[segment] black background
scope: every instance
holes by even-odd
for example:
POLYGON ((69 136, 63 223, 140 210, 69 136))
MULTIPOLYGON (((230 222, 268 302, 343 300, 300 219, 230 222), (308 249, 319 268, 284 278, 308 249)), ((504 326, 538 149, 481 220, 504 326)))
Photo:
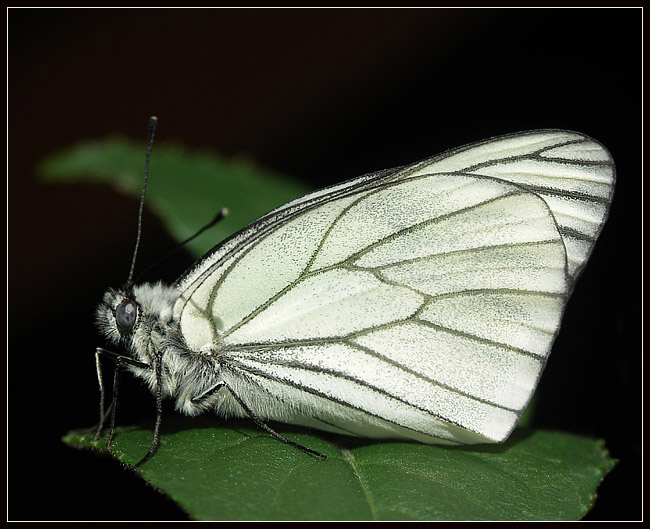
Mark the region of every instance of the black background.
MULTIPOLYGON (((59 438, 70 429, 91 425, 96 417, 97 393, 93 351, 100 342, 93 325, 93 310, 106 287, 123 283, 130 262, 138 204, 100 185, 44 185, 36 180, 35 166, 44 157, 77 142, 118 133, 143 141, 149 114, 160 117, 158 140, 175 139, 189 147, 214 149, 226 155, 248 154, 260 164, 319 186, 414 161, 489 136, 536 128, 564 128, 587 133, 607 146, 617 162, 618 180, 611 215, 570 303, 541 385, 537 425, 603 438, 619 464, 600 487, 597 503, 587 519, 640 519, 641 496, 641 351, 640 342, 641 168, 641 13, 640 9, 482 10, 80 10, 10 9, 9 14, 9 222, 8 477, 9 519, 186 519, 179 508, 109 459, 63 446, 59 438)), ((138 384, 125 379, 121 423, 153 419, 153 399, 138 384)), ((140 263, 151 262, 174 244, 155 218, 147 215, 140 263)), ((165 280, 172 280, 192 261, 184 255, 160 272, 165 280)))

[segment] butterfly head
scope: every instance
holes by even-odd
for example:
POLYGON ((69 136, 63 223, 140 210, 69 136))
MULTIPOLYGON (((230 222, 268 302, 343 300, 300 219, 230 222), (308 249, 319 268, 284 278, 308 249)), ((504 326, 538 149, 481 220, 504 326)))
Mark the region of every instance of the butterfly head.
POLYGON ((124 345, 133 352, 136 358, 142 359, 146 356, 149 344, 153 341, 155 350, 160 350, 160 343, 168 333, 173 325, 173 306, 178 296, 177 290, 173 287, 161 283, 137 285, 129 289, 109 289, 105 294, 96 311, 96 322, 102 334, 112 343, 124 345))

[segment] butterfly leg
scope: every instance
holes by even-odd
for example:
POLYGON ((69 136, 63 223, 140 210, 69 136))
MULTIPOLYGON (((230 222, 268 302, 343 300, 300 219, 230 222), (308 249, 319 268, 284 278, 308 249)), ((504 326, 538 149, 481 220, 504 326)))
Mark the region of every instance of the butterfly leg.
POLYGON ((159 443, 159 436, 162 417, 162 362, 160 358, 154 355, 154 363, 156 382, 156 391, 155 395, 156 405, 156 417, 152 441, 149 450, 141 460, 134 465, 138 467, 148 460, 154 453, 159 443))
POLYGON ((324 460, 327 456, 316 451, 303 446, 288 439, 271 428, 259 418, 226 382, 222 381, 198 397, 191 400, 196 403, 197 403, 211 396, 222 388, 225 387, 238 403, 253 422, 259 427, 263 429, 277 439, 287 444, 324 460))
MULTIPOLYGON (((100 359, 100 355, 109 356, 115 360, 113 383, 112 402, 110 406, 110 427, 106 445, 107 450, 111 451, 110 446, 114 435, 118 393, 119 385, 119 373, 123 363, 144 369, 152 369, 151 365, 147 364, 102 348, 97 348, 95 355, 96 357, 96 366, 100 392, 100 412, 99 423, 95 435, 94 440, 98 439, 101 432, 108 413, 104 411, 105 393, 100 359)), ((159 360, 154 362, 156 371, 156 421, 154 429, 154 434, 151 446, 144 458, 138 462, 135 466, 139 466, 151 457, 158 443, 160 426, 162 414, 162 394, 160 381, 161 375, 162 364, 159 360)))

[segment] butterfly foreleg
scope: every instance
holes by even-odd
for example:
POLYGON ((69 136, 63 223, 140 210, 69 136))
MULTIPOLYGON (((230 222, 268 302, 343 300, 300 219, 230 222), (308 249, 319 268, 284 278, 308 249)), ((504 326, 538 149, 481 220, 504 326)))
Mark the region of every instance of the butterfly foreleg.
POLYGON ((151 457, 157 446, 159 438, 159 432, 162 414, 162 386, 161 382, 162 370, 162 364, 159 358, 154 357, 154 366, 133 359, 102 348, 97 348, 95 355, 96 359, 96 367, 100 392, 100 400, 99 423, 93 440, 99 439, 106 417, 109 414, 104 411, 105 393, 100 359, 100 355, 109 356, 115 360, 115 364, 113 381, 112 400, 110 407, 110 426, 106 444, 107 451, 111 451, 110 446, 114 435, 118 393, 119 385, 119 373, 123 364, 148 370, 155 369, 156 377, 156 419, 152 443, 148 452, 135 466, 139 466, 151 457))

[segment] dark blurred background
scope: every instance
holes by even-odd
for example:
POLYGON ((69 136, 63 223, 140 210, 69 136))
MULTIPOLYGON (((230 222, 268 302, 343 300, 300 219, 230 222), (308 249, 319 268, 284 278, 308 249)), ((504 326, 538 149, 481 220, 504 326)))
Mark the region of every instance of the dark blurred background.
MULTIPOLYGON (((404 164, 486 137, 533 128, 566 128, 586 133, 607 145, 617 162, 618 180, 612 213, 567 309, 563 326, 539 389, 537 425, 603 438, 619 464, 601 485, 595 507, 586 519, 641 519, 641 349, 640 345, 641 169, 641 13, 640 9, 409 10, 203 10, 9 9, 9 204, 8 515, 10 519, 185 519, 181 509, 108 458, 66 447, 59 440, 68 430, 93 424, 96 419, 97 393, 93 351, 100 343, 93 324, 93 309, 107 286, 121 285, 128 271, 134 237, 137 203, 101 185, 44 185, 36 179, 36 164, 45 157, 81 141, 116 134, 144 140, 147 116, 155 113, 160 119, 157 140, 176 140, 189 147, 215 150, 226 155, 247 155, 263 165, 320 187, 368 172, 404 164)), ((124 377, 120 423, 153 420, 153 399, 144 389, 124 377)), ((152 262, 174 244, 154 217, 146 215, 140 263, 152 262)), ((165 280, 174 280, 192 260, 183 254, 159 271, 165 280)))

